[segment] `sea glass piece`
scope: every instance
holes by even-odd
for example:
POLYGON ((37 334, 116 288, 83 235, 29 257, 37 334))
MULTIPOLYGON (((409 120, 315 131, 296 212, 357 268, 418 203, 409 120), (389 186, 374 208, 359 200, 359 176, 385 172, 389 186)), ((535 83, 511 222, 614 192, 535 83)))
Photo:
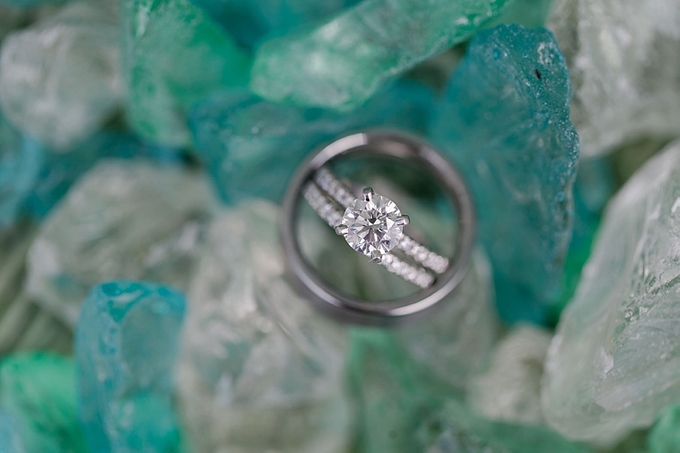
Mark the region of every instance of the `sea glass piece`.
POLYGON ((75 352, 78 364, 79 414, 89 451, 105 453, 166 453, 179 451, 179 430, 173 408, 173 369, 176 359, 181 328, 186 304, 182 294, 167 286, 146 282, 112 281, 94 287, 85 301, 75 332, 75 352))
POLYGON ((4 453, 24 453, 25 451, 19 430, 19 425, 13 416, 5 410, 0 409, 0 451, 4 453))
POLYGON ((358 451, 369 453, 391 452, 404 453, 417 451, 443 453, 541 453, 545 452, 588 453, 589 449, 569 441, 545 426, 494 422, 474 414, 471 409, 460 402, 460 394, 449 387, 445 387, 412 361, 394 341, 389 331, 363 328, 353 330, 350 376, 359 411, 358 416, 358 451))
MULTIPOLYGON (((357 419, 357 443, 359 451, 367 453, 379 453, 383 452, 402 453, 425 451, 425 441, 415 434, 424 418, 432 415, 443 399, 444 394, 440 392, 435 397, 429 391, 427 376, 398 345, 388 330, 378 329, 354 328, 351 332, 351 337, 349 360, 349 372, 350 386, 358 408, 357 419)), ((443 391, 451 390, 444 386, 443 391)))
POLYGON ((663 412, 648 435, 647 442, 647 446, 650 453, 673 453, 680 450, 680 407, 676 406, 671 406, 663 412))
POLYGON ((547 306, 559 297, 563 264, 572 232, 573 214, 572 188, 575 180, 578 155, 578 138, 569 117, 570 83, 565 61, 551 33, 544 29, 528 29, 515 25, 503 25, 476 35, 451 79, 430 135, 460 169, 473 193, 479 220, 479 235, 490 257, 494 271, 497 302, 500 314, 507 321, 526 320, 543 324, 548 319, 547 306))
POLYGON ((486 366, 494 343, 497 337, 498 323, 494 302, 492 275, 488 260, 482 251, 478 250, 473 255, 469 270, 453 295, 440 302, 441 306, 429 316, 421 320, 394 329, 394 338, 417 365, 427 370, 430 374, 453 388, 463 389, 467 386, 469 378, 481 370, 486 366))
POLYGON ((190 305, 178 375, 184 422, 188 430, 192 452, 199 453, 221 451, 291 453, 344 453, 348 450, 351 439, 352 422, 349 403, 343 383, 346 346, 343 327, 313 309, 309 302, 296 294, 285 278, 277 231, 277 208, 272 204, 255 200, 220 214, 211 226, 189 294, 190 305))
MULTIPOLYGON (((6 355, 0 363, 0 414, 5 411, 13 416, 20 440, 25 452, 64 453, 87 453, 82 431, 78 421, 76 402, 76 368, 72 359, 62 356, 43 353, 6 355)), ((0 425, 0 432, 7 427, 0 425)))
POLYGON ((493 352, 489 369, 472 380, 468 397, 468 401, 471 407, 483 416, 492 419, 525 424, 541 424, 543 420, 540 398, 540 388, 546 354, 552 336, 547 331, 528 325, 522 325, 514 329, 497 344, 493 352))
POLYGON ((674 0, 556 0, 548 25, 554 32, 567 60, 574 84, 574 95, 572 117, 581 139, 583 155, 590 156, 606 153, 627 142, 651 136, 664 138, 677 136, 677 126, 680 121, 680 93, 678 81, 680 74, 680 35, 676 32, 680 18, 680 3, 674 0))
POLYGON ((90 135, 112 116, 122 101, 122 86, 120 74, 120 55, 116 22, 116 6, 112 2, 73 2, 55 15, 11 35, 4 41, 0 55, 0 104, 6 116, 18 127, 34 135, 49 146, 64 151, 90 135))
POLYGON ((189 144, 189 136, 186 124, 186 111, 194 103, 206 97, 216 90, 246 85, 250 68, 250 58, 233 40, 205 11, 186 0, 121 0, 121 22, 123 41, 123 64, 127 94, 127 117, 132 128, 144 138, 166 145, 181 146, 189 144))
POLYGON ((426 449, 421 450, 430 453, 542 453, 546 452, 563 453, 591 453, 588 447, 567 440, 547 427, 540 425, 514 424, 502 422, 494 422, 479 417, 471 413, 469 409, 454 399, 450 399, 436 415, 424 422, 419 432, 424 439, 434 438, 425 442, 426 449))
POLYGON ((680 362, 678 286, 679 217, 680 143, 676 142, 646 164, 629 180, 608 205, 593 250, 573 299, 563 313, 549 351, 542 394, 543 412, 550 425, 568 437, 612 445, 633 429, 649 427, 668 403, 680 399, 677 370, 680 362))
POLYGON ((302 106, 347 109, 361 105, 389 80, 432 56, 468 39, 482 27, 502 13, 507 0, 461 0, 453 2, 445 0, 432 0, 425 7, 417 0, 366 0, 313 28, 309 28, 264 42, 257 51, 252 72, 250 86, 253 92, 272 102, 286 102, 302 106))
POLYGON ((314 23, 328 18, 347 7, 355 5, 360 0, 327 0, 323 1, 311 0, 257 0, 253 1, 233 0, 192 0, 193 3, 203 8, 218 22, 226 28, 239 44, 247 48, 251 49, 265 37, 270 36, 281 36, 298 27, 314 23))
POLYGON ((553 325, 557 323, 561 310, 566 306, 573 296, 579 282, 583 268, 590 255, 594 239, 599 227, 602 213, 607 203, 617 187, 613 166, 607 157, 592 157, 590 158, 580 158, 578 165, 578 171, 573 191, 574 207, 574 230, 564 265, 563 278, 563 288, 559 298, 552 308, 553 325))
POLYGON ((18 28, 26 23, 28 19, 28 13, 23 9, 15 6, 0 4, 0 42, 10 33, 17 28, 18 28))
POLYGON ((29 8, 44 5, 58 5, 66 2, 68 0, 0 0, 0 5, 7 7, 29 8))
POLYGON ((38 178, 45 156, 45 148, 36 140, 23 134, 15 128, 0 113, 0 231, 7 229, 15 223, 22 210, 24 202, 38 178))
POLYGON ((77 319, 80 306, 90 288, 103 281, 115 278, 152 280, 169 284, 181 289, 188 286, 205 226, 210 217, 214 202, 205 179, 198 174, 172 166, 159 166, 147 162, 111 160, 102 162, 82 177, 44 222, 29 252, 26 288, 27 294, 67 323, 73 325, 77 319))
POLYGON ((177 149, 146 143, 131 135, 122 133, 104 130, 93 135, 80 144, 64 153, 46 153, 45 161, 26 201, 27 210, 37 219, 43 219, 64 196, 75 182, 84 174, 102 160, 107 158, 126 159, 141 159, 169 164, 177 164, 181 162, 181 153, 177 149))
POLYGON ((280 202, 290 179, 303 159, 320 145, 329 143, 338 136, 364 128, 381 127, 422 134, 426 129, 433 110, 433 94, 431 90, 418 82, 402 81, 379 93, 363 107, 353 112, 344 114, 320 109, 306 109, 267 102, 246 92, 218 94, 198 105, 191 114, 189 122, 197 149, 205 159, 223 201, 232 204, 249 197, 265 198, 280 202))

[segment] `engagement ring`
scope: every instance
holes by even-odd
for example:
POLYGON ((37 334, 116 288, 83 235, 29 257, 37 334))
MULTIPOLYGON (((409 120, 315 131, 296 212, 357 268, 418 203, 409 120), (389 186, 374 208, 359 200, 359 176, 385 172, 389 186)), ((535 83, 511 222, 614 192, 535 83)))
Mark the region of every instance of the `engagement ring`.
POLYGON ((325 147, 303 164, 293 180, 286 195, 282 209, 281 232, 283 247, 290 273, 303 293, 323 311, 340 320, 364 324, 385 325, 418 315, 433 307, 453 291, 466 273, 474 241, 475 223, 471 198, 462 178, 446 159, 431 146, 417 138, 394 132, 372 131, 345 136, 325 147), (387 194, 379 194, 366 185, 356 194, 352 184, 346 184, 333 174, 329 164, 340 157, 358 153, 379 155, 402 159, 405 163, 419 165, 436 180, 455 206, 458 216, 456 228, 457 240, 455 256, 448 258, 431 250, 408 235, 405 229, 411 220, 387 194), (344 294, 322 279, 301 254, 296 233, 298 203, 301 198, 305 199, 318 215, 343 238, 351 248, 383 266, 392 273, 422 289, 412 295, 398 300, 380 302, 357 299, 344 294))

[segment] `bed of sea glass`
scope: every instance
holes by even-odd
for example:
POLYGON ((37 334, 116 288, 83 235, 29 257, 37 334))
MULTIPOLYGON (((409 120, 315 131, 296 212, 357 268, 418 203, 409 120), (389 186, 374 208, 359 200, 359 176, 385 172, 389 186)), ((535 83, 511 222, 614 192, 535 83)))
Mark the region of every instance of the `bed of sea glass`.
MULTIPOLYGON (((0 0, 0 453, 83 453, 170 452, 219 453, 667 453, 680 452, 680 209, 680 127, 680 2, 669 0, 0 0), (426 137, 460 169, 472 191, 479 219, 478 242, 465 280, 435 315, 391 330, 340 325, 316 312, 287 281, 277 233, 278 206, 289 178, 310 151, 340 135, 365 128, 392 128, 426 137)), ((377 298, 413 289, 356 254, 307 210, 300 224, 306 258, 349 293, 377 298)), ((452 216, 427 186, 393 171, 369 182, 368 169, 350 165, 344 174, 396 193, 429 244, 452 252, 452 216)))

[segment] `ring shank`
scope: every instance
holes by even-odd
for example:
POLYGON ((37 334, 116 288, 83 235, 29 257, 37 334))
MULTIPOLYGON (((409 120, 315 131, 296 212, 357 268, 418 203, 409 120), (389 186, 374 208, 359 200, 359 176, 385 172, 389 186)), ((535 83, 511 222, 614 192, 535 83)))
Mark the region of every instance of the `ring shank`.
POLYGON ((463 278, 467 270, 475 239, 475 216, 471 196, 460 174, 444 157, 426 142, 406 134, 389 131, 368 131, 342 137, 319 151, 302 165, 291 182, 283 202, 280 225, 282 244, 288 271, 300 290, 320 309, 334 318, 342 321, 373 325, 390 325, 426 312, 451 293, 463 278), (432 286, 407 297, 384 302, 367 301, 345 295, 324 281, 302 256, 296 232, 299 204, 302 191, 306 183, 311 181, 315 172, 332 160, 339 157, 368 151, 375 154, 416 161, 437 180, 453 203, 458 213, 458 231, 456 253, 445 272, 440 275, 432 286))

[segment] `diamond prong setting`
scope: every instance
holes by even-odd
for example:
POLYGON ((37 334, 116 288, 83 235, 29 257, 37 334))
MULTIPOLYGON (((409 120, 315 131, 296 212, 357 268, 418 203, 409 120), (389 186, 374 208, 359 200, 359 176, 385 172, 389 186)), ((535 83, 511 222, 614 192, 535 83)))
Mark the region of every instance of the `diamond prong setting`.
POLYGON ((348 244, 355 250, 370 257, 372 261, 380 263, 384 255, 396 247, 404 236, 403 228, 408 222, 408 216, 402 215, 400 210, 394 202, 386 197, 375 193, 369 186, 362 191, 361 197, 355 199, 345 210, 341 224, 335 228, 336 232, 343 235, 348 244))

